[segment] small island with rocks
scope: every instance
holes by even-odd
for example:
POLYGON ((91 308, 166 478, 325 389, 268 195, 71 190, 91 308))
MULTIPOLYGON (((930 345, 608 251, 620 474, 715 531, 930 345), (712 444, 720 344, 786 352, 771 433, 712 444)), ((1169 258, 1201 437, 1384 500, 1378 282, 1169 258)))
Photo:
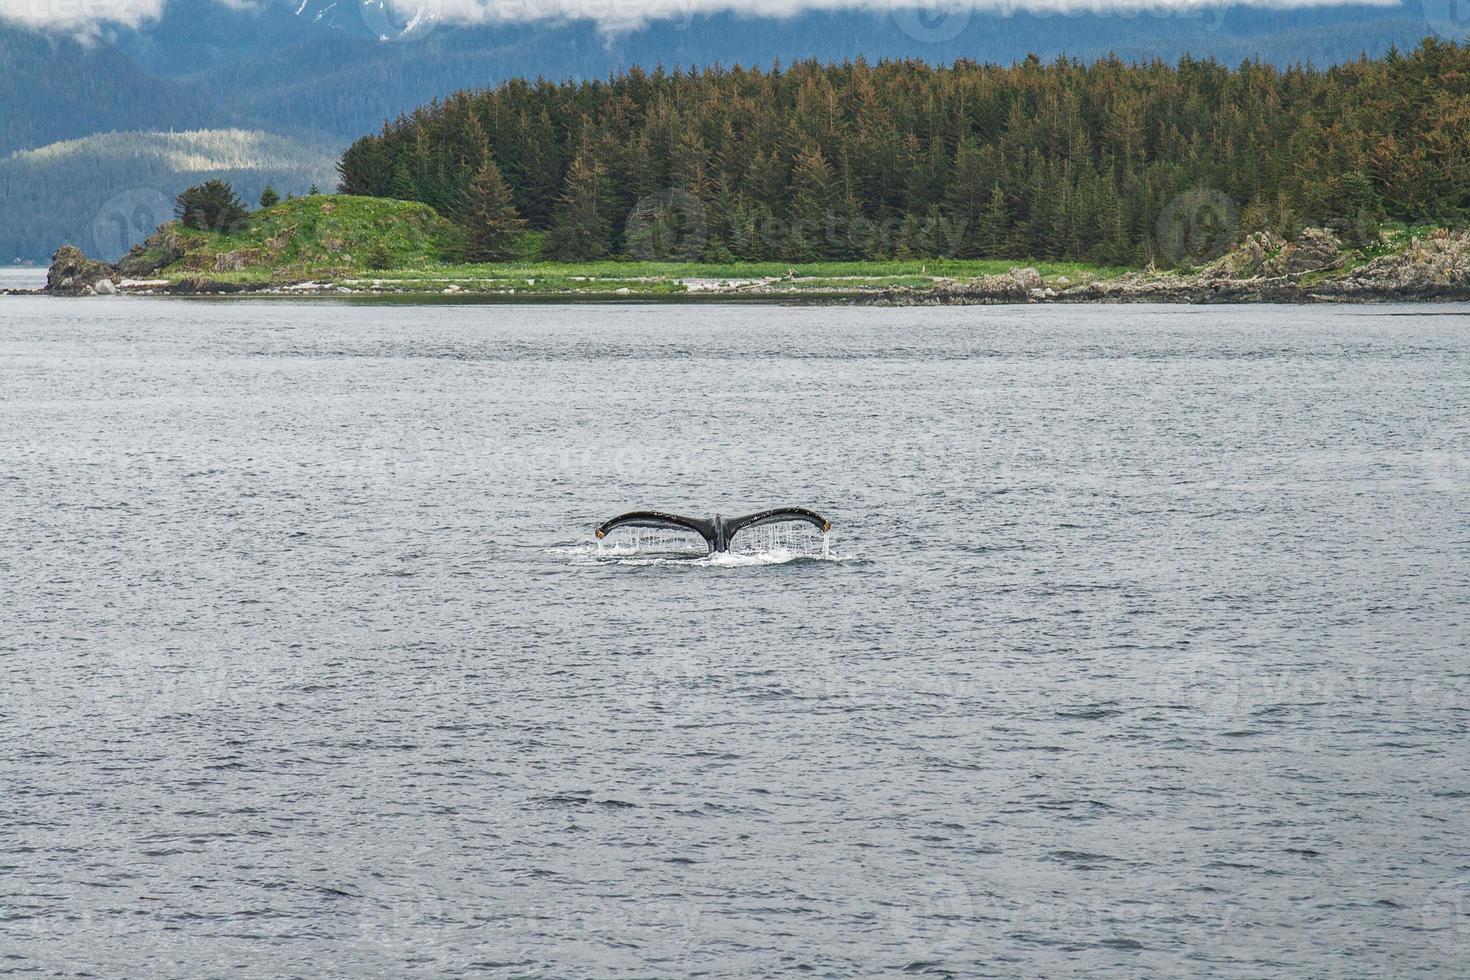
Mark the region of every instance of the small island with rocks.
POLYGON ((546 262, 535 259, 476 264, 456 261, 463 249, 458 228, 424 204, 348 195, 314 195, 279 202, 237 219, 225 232, 191 228, 181 221, 167 223, 115 263, 93 260, 71 245, 56 251, 42 292, 56 296, 410 297, 484 301, 661 300, 804 302, 905 305, 1040 303, 1278 303, 1470 300, 1470 234, 1444 229, 1384 231, 1372 247, 1347 245, 1328 229, 1307 228, 1290 241, 1269 232, 1255 232, 1214 260, 1197 267, 1131 269, 1053 262, 1019 264, 1002 260, 898 260, 798 264, 653 261, 546 262))

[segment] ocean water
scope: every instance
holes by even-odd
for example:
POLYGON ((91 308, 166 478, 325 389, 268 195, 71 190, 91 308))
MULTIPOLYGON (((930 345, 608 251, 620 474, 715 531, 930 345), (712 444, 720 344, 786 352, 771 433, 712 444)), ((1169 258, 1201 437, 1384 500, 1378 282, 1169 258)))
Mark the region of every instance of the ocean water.
POLYGON ((43 267, 8 267, 0 266, 0 289, 38 289, 45 285, 47 273, 47 269, 43 267))
POLYGON ((0 974, 20 976, 878 976, 1463 976, 1470 967, 1470 307, 838 309, 735 306, 414 306, 14 298, 0 304, 0 974), (717 560, 593 542, 595 525, 628 508, 733 514, 779 504, 812 506, 835 524, 826 557, 797 541, 717 560))

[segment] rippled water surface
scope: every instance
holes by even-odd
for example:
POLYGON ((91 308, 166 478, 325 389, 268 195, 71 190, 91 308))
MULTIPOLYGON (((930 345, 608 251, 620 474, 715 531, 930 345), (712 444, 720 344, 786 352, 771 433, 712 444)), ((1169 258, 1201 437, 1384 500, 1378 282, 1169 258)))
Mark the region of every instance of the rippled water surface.
POLYGON ((970 976, 1459 976, 1470 963, 1470 630, 1470 319, 1465 308, 1009 308, 902 310, 751 307, 401 307, 9 298, 0 315, 0 973, 111 976, 217 975, 864 976, 899 971, 970 976), (776 503, 815 507, 835 523, 829 560, 781 555, 712 562, 597 555, 591 528, 626 508, 734 514, 776 503))
POLYGON ((39 267, 8 267, 0 266, 0 289, 36 289, 45 285, 47 269, 39 267))

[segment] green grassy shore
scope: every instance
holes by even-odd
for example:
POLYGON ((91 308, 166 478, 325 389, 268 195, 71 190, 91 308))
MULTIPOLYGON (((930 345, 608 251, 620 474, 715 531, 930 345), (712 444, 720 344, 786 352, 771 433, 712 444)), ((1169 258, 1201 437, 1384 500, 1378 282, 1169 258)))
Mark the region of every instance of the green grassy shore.
POLYGON ((283 202, 252 214, 246 227, 229 235, 170 226, 164 236, 154 236, 138 254, 138 264, 157 269, 133 278, 170 283, 219 283, 258 289, 384 293, 467 293, 480 295, 602 297, 697 295, 834 294, 883 290, 896 287, 922 288, 940 280, 965 280, 1004 273, 1020 264, 1034 267, 1048 283, 1076 284, 1115 277, 1130 270, 1077 263, 1010 260, 954 260, 852 261, 793 264, 782 262, 699 263, 615 260, 575 263, 545 261, 538 257, 543 237, 532 232, 523 236, 523 258, 507 262, 468 265, 450 260, 460 251, 459 230, 425 205, 377 198, 318 195, 283 202))
POLYGON ((1384 226, 1372 240, 1346 245, 1327 229, 1305 229, 1291 242, 1265 231, 1243 237, 1229 253, 1198 268, 1133 269, 1020 258, 976 260, 922 259, 871 261, 697 263, 615 260, 569 263, 542 260, 543 236, 528 232, 520 237, 521 257, 508 263, 462 264, 461 230, 425 205, 378 198, 315 194, 261 209, 229 234, 166 225, 116 265, 92 262, 75 249, 60 249, 51 271, 59 295, 91 295, 94 291, 142 294, 305 296, 501 301, 656 300, 806 302, 876 302, 895 305, 1004 302, 1239 302, 1464 301, 1470 298, 1470 235, 1444 228, 1384 226))

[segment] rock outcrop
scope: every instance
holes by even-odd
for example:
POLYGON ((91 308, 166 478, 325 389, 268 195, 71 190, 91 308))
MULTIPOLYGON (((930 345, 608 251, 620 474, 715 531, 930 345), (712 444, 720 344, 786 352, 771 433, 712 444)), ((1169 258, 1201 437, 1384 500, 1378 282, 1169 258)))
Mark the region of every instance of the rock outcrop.
POLYGON ((146 277, 174 263, 183 257, 186 250, 175 226, 170 223, 161 226, 143 242, 133 247, 117 264, 118 272, 127 277, 136 278, 146 277))
POLYGON ((957 305, 1023 303, 1053 298, 1057 293, 1046 288, 1043 278, 1034 267, 1017 267, 999 275, 985 276, 972 280, 941 280, 931 288, 899 287, 883 291, 883 299, 903 305, 918 303, 937 305, 957 305))
POLYGON ((244 250, 238 250, 222 253, 216 256, 212 268, 213 272, 222 272, 243 271, 249 264, 249 257, 244 250))
POLYGON ((1345 248, 1335 234, 1325 229, 1307 229, 1292 243, 1266 232, 1251 235, 1231 252, 1197 273, 1158 272, 1153 269, 1074 286, 1063 285, 1060 278, 1048 289, 1034 269, 1014 269, 1004 275, 982 277, 969 282, 943 281, 931 289, 888 289, 875 299, 896 305, 939 305, 1035 302, 1116 303, 1181 303, 1190 304, 1271 302, 1277 303, 1448 300, 1470 301, 1470 232, 1440 233, 1426 239, 1413 239, 1404 251, 1363 262, 1361 254, 1345 248))
POLYGON ((1343 244, 1336 234, 1326 228, 1304 229, 1295 242, 1282 251, 1287 274, 1301 274, 1339 268, 1344 264, 1345 258, 1343 244))
POLYGON ((1379 257, 1353 269, 1340 277, 1316 284, 1312 289, 1318 296, 1347 299, 1444 300, 1470 300, 1470 232, 1463 231, 1422 239, 1413 239, 1403 252, 1379 257))
POLYGON ((1264 275, 1284 274, 1284 262, 1280 257, 1287 244, 1284 239, 1270 232, 1258 232, 1250 235, 1237 247, 1202 270, 1201 276, 1217 279, 1246 279, 1264 275))
POLYGON ((1344 264, 1346 255, 1342 242, 1330 229, 1310 228, 1301 232, 1294 242, 1289 242, 1269 231, 1257 232, 1250 235, 1237 247, 1203 269, 1199 275, 1206 279, 1245 280, 1303 274, 1338 268, 1344 264))
POLYGON ((82 295, 95 292, 96 284, 103 279, 110 281, 117 276, 117 269, 110 264, 89 259, 76 246, 64 245, 54 253, 47 278, 46 291, 58 295, 82 295))

